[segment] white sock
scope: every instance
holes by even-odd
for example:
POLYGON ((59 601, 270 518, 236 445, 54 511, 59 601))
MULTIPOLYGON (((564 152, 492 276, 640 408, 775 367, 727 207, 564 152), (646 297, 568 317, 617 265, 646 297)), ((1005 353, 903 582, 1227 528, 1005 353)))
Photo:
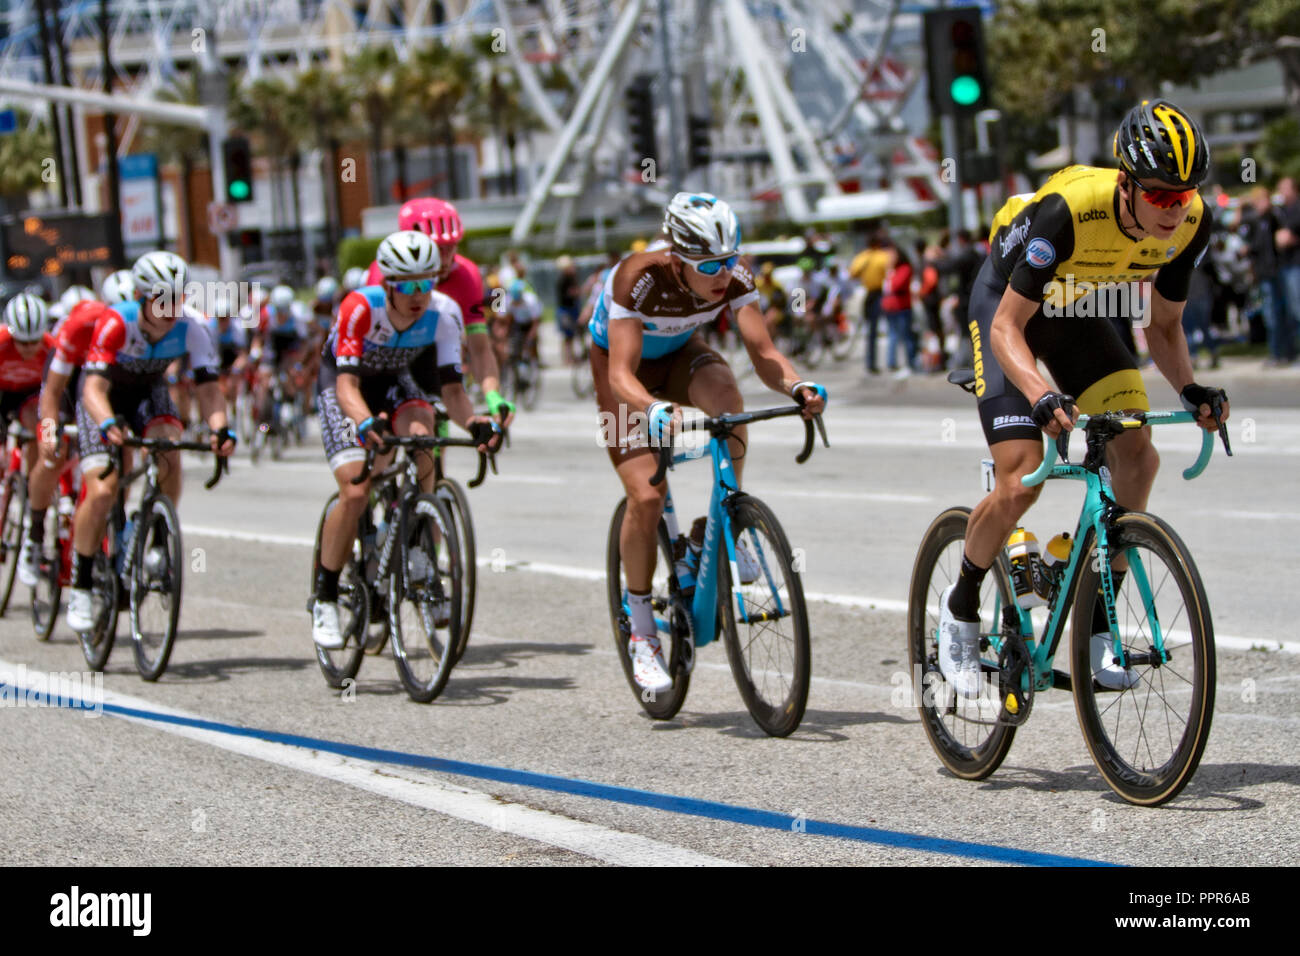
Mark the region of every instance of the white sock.
POLYGON ((650 593, 642 594, 637 594, 629 590, 628 595, 633 637, 641 638, 658 636, 650 593))

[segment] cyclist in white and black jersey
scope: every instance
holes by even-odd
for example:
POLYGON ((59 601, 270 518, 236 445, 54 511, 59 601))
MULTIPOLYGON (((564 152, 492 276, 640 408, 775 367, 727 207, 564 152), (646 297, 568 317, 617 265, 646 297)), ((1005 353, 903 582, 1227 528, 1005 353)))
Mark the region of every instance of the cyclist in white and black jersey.
MULTIPOLYGON (((632 623, 631 652, 635 680, 654 693, 672 686, 658 640, 650 594, 656 556, 656 530, 664 507, 666 484, 649 485, 657 466, 652 443, 665 444, 682 423, 681 405, 696 406, 710 416, 743 411, 743 401, 727 361, 706 344, 699 330, 729 306, 759 377, 767 386, 802 403, 807 418, 823 411, 826 389, 801 379, 769 337, 749 268, 739 262, 740 226, 729 204, 711 195, 681 192, 668 205, 664 222, 665 246, 623 258, 608 278, 590 324, 593 343, 590 355, 596 398, 604 421, 618 422, 617 436, 606 448, 626 492, 628 504, 622 527, 621 556, 627 579, 632 623), (650 436, 630 418, 632 412, 645 413, 650 436)), ((730 447, 738 483, 742 476, 747 429, 737 428, 730 447)))

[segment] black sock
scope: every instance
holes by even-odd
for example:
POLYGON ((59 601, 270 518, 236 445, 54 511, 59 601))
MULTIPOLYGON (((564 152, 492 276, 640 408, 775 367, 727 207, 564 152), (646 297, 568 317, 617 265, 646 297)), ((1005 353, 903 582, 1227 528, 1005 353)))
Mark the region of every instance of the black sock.
POLYGON ((31 522, 28 533, 29 539, 38 544, 43 544, 45 539, 45 522, 47 509, 42 509, 38 511, 34 509, 31 512, 31 522))
POLYGON ((84 556, 74 551, 74 589, 83 590, 90 590, 93 586, 93 576, 94 556, 84 556))
MULTIPOLYGON (((1109 633, 1110 628, 1108 619, 1105 609, 1103 595, 1099 586, 1094 605, 1092 623, 1092 633, 1109 633)), ((1115 595, 1119 594, 1126 572, 1112 569, 1112 579, 1115 595)))
POLYGON ((949 610, 959 620, 970 622, 979 620, 978 608, 979 604, 979 589, 989 568, 976 567, 964 553, 963 555, 959 577, 949 600, 949 610))
POLYGON ((340 573, 338 570, 332 571, 322 566, 318 570, 316 582, 316 600, 328 603, 337 603, 340 573))

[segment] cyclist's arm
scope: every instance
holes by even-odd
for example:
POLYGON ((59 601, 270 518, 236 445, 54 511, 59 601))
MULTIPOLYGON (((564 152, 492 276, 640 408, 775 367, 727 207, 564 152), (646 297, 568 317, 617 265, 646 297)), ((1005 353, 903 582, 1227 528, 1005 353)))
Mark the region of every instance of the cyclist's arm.
POLYGON ((640 363, 643 343, 643 332, 641 322, 629 319, 614 319, 608 323, 609 359, 609 384, 617 399, 637 411, 643 411, 656 401, 636 376, 636 369, 640 363))
POLYGON ((1157 288, 1151 290, 1150 323, 1145 332, 1146 341, 1152 359, 1159 370, 1176 392, 1181 392, 1183 388, 1194 381, 1192 363, 1181 320, 1186 302, 1167 300, 1157 288))
POLYGON ((991 323, 988 345, 1007 378, 1018 388, 1032 405, 1045 393, 1055 390, 1038 371, 1037 361, 1027 343, 1024 328, 1040 307, 1040 301, 1023 296, 1008 284, 1003 294, 991 323))
POLYGON ((484 393, 499 391, 500 385, 500 373, 490 334, 480 325, 481 331, 469 332, 465 339, 468 355, 468 364, 475 380, 480 383, 484 393))
POLYGON ((787 395, 792 387, 801 380, 790 361, 778 350, 770 337, 765 319, 755 303, 751 302, 736 310, 736 323, 755 370, 762 382, 770 388, 787 395))
POLYGON ((358 375, 339 369, 336 380, 336 393, 340 409, 355 424, 359 424, 371 416, 372 412, 362 396, 360 379, 358 375))
POLYGON ((101 423, 113 416, 113 411, 109 400, 110 384, 108 377, 94 373, 87 375, 81 398, 87 412, 95 423, 101 423))

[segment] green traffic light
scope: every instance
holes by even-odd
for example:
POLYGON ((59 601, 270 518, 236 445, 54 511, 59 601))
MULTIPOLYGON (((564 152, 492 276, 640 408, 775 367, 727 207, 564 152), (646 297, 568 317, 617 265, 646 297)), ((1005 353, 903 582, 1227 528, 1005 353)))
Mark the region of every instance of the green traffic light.
POLYGON ((975 77, 967 75, 955 77, 951 84, 950 92, 953 102, 961 106, 970 106, 979 100, 981 93, 981 85, 975 77))
POLYGON ((243 200, 248 198, 250 194, 250 186, 246 181, 236 180, 230 183, 228 187, 228 192, 230 197, 235 200, 243 200))

